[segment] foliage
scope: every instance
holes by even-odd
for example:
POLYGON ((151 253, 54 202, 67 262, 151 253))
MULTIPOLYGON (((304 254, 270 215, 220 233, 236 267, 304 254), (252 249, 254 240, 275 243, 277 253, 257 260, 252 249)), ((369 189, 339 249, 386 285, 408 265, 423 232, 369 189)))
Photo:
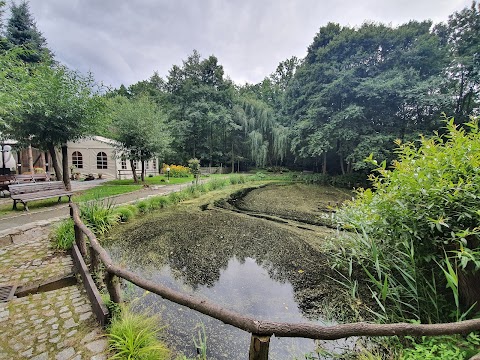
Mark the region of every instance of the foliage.
POLYGON ((384 320, 413 319, 425 322, 437 322, 451 319, 458 320, 462 317, 459 298, 464 294, 464 311, 478 300, 467 297, 475 286, 472 282, 480 266, 478 233, 479 229, 480 214, 477 209, 477 200, 480 195, 479 183, 480 155, 480 134, 477 121, 473 120, 467 124, 469 131, 454 124, 453 120, 446 121, 445 135, 436 134, 430 138, 421 137, 417 148, 414 143, 398 143, 397 153, 399 160, 394 162, 390 170, 384 161, 377 170, 377 175, 371 175, 373 189, 359 189, 355 200, 347 204, 337 215, 341 225, 357 232, 358 236, 353 236, 350 250, 346 250, 342 256, 346 258, 352 257, 365 271, 368 285, 380 312, 376 314, 384 320))
POLYGON ((117 156, 130 160, 132 167, 132 173, 135 174, 135 161, 141 161, 143 170, 145 161, 151 160, 152 158, 164 155, 171 141, 169 133, 166 128, 164 114, 154 102, 145 96, 130 99, 120 96, 108 100, 109 110, 108 118, 111 122, 113 137, 120 143, 117 147, 117 156))
MULTIPOLYGON (((131 206, 123 206, 121 207, 117 207, 114 212, 118 215, 118 218, 120 222, 127 222, 135 216, 135 213, 131 206)), ((132 207, 135 209, 138 209, 134 207, 132 207)))
POLYGON ((129 307, 123 307, 120 316, 115 316, 108 329, 108 333, 110 348, 114 354, 110 359, 128 359, 153 360, 170 359, 170 351, 158 338, 160 331, 158 327, 159 321, 158 317, 151 314, 140 314, 134 313, 129 307))
POLYGON ((66 186, 69 187, 68 162, 66 143, 94 133, 99 114, 103 111, 102 101, 92 76, 83 76, 60 65, 51 65, 44 63, 32 64, 26 71, 16 71, 23 96, 29 100, 18 104, 5 116, 7 124, 5 134, 25 144, 31 144, 41 149, 49 150, 58 180, 61 178, 62 171, 59 166, 55 149, 58 146, 62 146, 63 161, 63 178, 66 186))
POLYGON ((299 158, 321 160, 323 173, 328 172, 327 163, 344 173, 365 167, 363 159, 372 151, 378 159, 389 159, 394 138, 407 139, 420 132, 437 128, 436 120, 441 111, 448 111, 449 98, 442 93, 442 73, 448 60, 447 50, 440 37, 431 31, 431 22, 410 22, 395 28, 375 23, 366 23, 358 28, 345 27, 332 23, 320 28, 308 50, 305 60, 299 68, 286 91, 284 106, 288 116, 294 117, 291 140, 293 153, 299 158))
POLYGON ((189 160, 188 161, 188 166, 190 170, 190 172, 194 175, 196 175, 200 173, 200 162, 198 159, 194 158, 189 160))
POLYGON ((459 335, 451 336, 427 337, 422 337, 418 343, 416 339, 409 338, 413 341, 411 347, 404 349, 400 359, 409 360, 417 360, 432 359, 447 360, 454 359, 463 360, 469 359, 478 353, 478 348, 480 344, 480 339, 478 335, 474 333, 471 333, 465 337, 459 335))
POLYGON ((75 240, 74 224, 72 219, 66 219, 61 222, 56 226, 55 226, 50 235, 54 248, 60 250, 68 250, 72 247, 75 240))
POLYGON ((111 203, 106 202, 99 200, 95 200, 82 204, 80 208, 82 221, 98 236, 101 236, 108 232, 119 220, 119 214, 115 212, 115 209, 111 203))
POLYGON ((167 167, 171 168, 170 169, 170 177, 175 178, 189 177, 191 173, 191 168, 180 165, 170 164, 172 165, 163 164, 162 169, 163 173, 167 175, 167 167))
POLYGON ((480 41, 480 3, 473 1, 471 6, 453 14, 449 18, 448 23, 446 27, 440 26, 436 29, 440 34, 445 36, 453 55, 452 60, 446 71, 449 81, 450 91, 455 99, 455 117, 458 122, 468 121, 468 116, 472 114, 475 109, 478 116, 480 80, 480 61, 479 57, 480 41))
POLYGON ((44 60, 51 59, 52 55, 50 51, 46 46, 46 41, 39 30, 37 28, 34 20, 30 12, 28 2, 24 1, 18 5, 12 2, 11 9, 11 15, 8 21, 6 29, 6 39, 8 43, 7 46, 10 47, 18 46, 24 48, 26 51, 19 54, 19 58, 24 61, 30 63, 37 63, 44 60))

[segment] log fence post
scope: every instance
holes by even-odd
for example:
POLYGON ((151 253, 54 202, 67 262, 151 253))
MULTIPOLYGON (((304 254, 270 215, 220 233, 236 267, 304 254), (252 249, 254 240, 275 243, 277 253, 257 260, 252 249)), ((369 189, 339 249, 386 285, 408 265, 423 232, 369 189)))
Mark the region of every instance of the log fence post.
POLYGON ((90 263, 91 273, 95 275, 96 276, 98 271, 100 270, 100 266, 99 268, 100 263, 97 255, 95 251, 92 246, 89 247, 90 259, 90 263))
MULTIPOLYGON (((79 249, 81 254, 84 259, 86 258, 87 250, 86 242, 85 240, 85 236, 82 230, 74 223, 74 225, 75 241, 79 249)), ((70 207, 70 215, 73 221, 73 209, 74 208, 70 207)))
POLYGON ((105 281, 106 285, 110 298, 110 300, 118 304, 123 302, 122 301, 120 282, 119 278, 113 274, 112 274, 107 271, 105 271, 105 281))
POLYGON ((270 340, 270 336, 266 336, 262 335, 252 334, 251 339, 249 354, 249 360, 268 360, 269 346, 270 340))

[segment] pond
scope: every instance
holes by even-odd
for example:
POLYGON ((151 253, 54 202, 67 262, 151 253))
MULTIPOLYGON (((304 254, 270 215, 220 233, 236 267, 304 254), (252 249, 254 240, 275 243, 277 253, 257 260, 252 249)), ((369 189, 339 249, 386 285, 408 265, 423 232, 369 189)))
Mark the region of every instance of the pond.
MULTIPOLYGON (((172 210, 159 212, 117 229, 108 248, 113 259, 144 277, 182 292, 209 299, 226 308, 261 319, 288 322, 309 322, 331 324, 336 310, 332 305, 335 301, 334 283, 324 254, 319 250, 324 239, 335 235, 335 230, 311 224, 326 217, 319 209, 324 209, 323 202, 328 195, 325 189, 317 195, 318 188, 308 187, 269 186, 265 188, 242 192, 243 197, 215 202, 217 206, 181 205, 172 210), (300 196, 306 191, 310 193, 293 212, 291 208, 298 199, 281 207, 281 198, 284 191, 300 196), (302 223, 302 212, 309 213, 307 224, 302 223), (270 209, 263 204, 270 198, 272 205, 270 209)), ((209 359, 242 359, 247 357, 250 335, 240 330, 151 294, 145 294, 139 289, 131 286, 130 291, 140 298, 135 302, 136 306, 161 314, 163 324, 168 326, 165 331, 167 343, 188 356, 194 356, 195 350, 193 338, 205 329, 209 359)), ((272 338, 270 348, 270 359, 303 359, 305 354, 315 349, 315 342, 309 339, 287 338, 272 338)), ((325 342, 326 349, 338 351, 351 344, 343 341, 325 342)), ((332 195, 341 201, 345 198, 345 194, 340 193, 332 195)))

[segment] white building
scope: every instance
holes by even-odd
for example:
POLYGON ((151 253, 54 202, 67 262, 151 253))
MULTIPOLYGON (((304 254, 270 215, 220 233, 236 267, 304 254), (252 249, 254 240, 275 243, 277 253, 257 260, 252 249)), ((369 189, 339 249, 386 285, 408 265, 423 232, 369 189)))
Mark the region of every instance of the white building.
MULTIPOLYGON (((72 168, 73 173, 79 173, 82 178, 91 173, 96 178, 100 176, 104 178, 115 178, 119 179, 132 178, 132 172, 129 160, 122 159, 116 154, 115 147, 116 143, 114 140, 99 136, 90 137, 67 143, 68 151, 69 164, 72 168)), ((158 174, 159 170, 158 159, 148 161, 145 165, 146 169, 146 175, 151 174, 158 174)), ((137 162, 136 166, 138 176, 141 172, 141 164, 137 162)))

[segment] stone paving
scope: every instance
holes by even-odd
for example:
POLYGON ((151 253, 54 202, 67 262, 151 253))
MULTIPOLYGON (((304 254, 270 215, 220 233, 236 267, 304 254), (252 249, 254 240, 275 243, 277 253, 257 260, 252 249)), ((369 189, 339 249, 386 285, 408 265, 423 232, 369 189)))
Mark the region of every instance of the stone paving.
POLYGON ((56 253, 49 245, 48 235, 51 229, 50 226, 36 229, 35 235, 28 239, 24 239, 8 246, 0 249, 0 285, 27 285, 51 277, 68 274, 72 271, 73 263, 71 257, 65 253, 56 253))
MULTIPOLYGON (((59 289, 14 299, 6 303, 0 303, 0 359, 68 360, 72 359, 79 360, 83 359, 98 360, 107 358, 107 342, 103 331, 93 315, 89 301, 82 285, 78 284, 59 289)), ((43 227, 27 240, 24 236, 19 243, 10 244, 0 249, 0 285, 27 285, 53 277, 70 273, 73 265, 71 257, 67 254, 55 252, 50 245, 48 237, 51 227, 43 227)))

